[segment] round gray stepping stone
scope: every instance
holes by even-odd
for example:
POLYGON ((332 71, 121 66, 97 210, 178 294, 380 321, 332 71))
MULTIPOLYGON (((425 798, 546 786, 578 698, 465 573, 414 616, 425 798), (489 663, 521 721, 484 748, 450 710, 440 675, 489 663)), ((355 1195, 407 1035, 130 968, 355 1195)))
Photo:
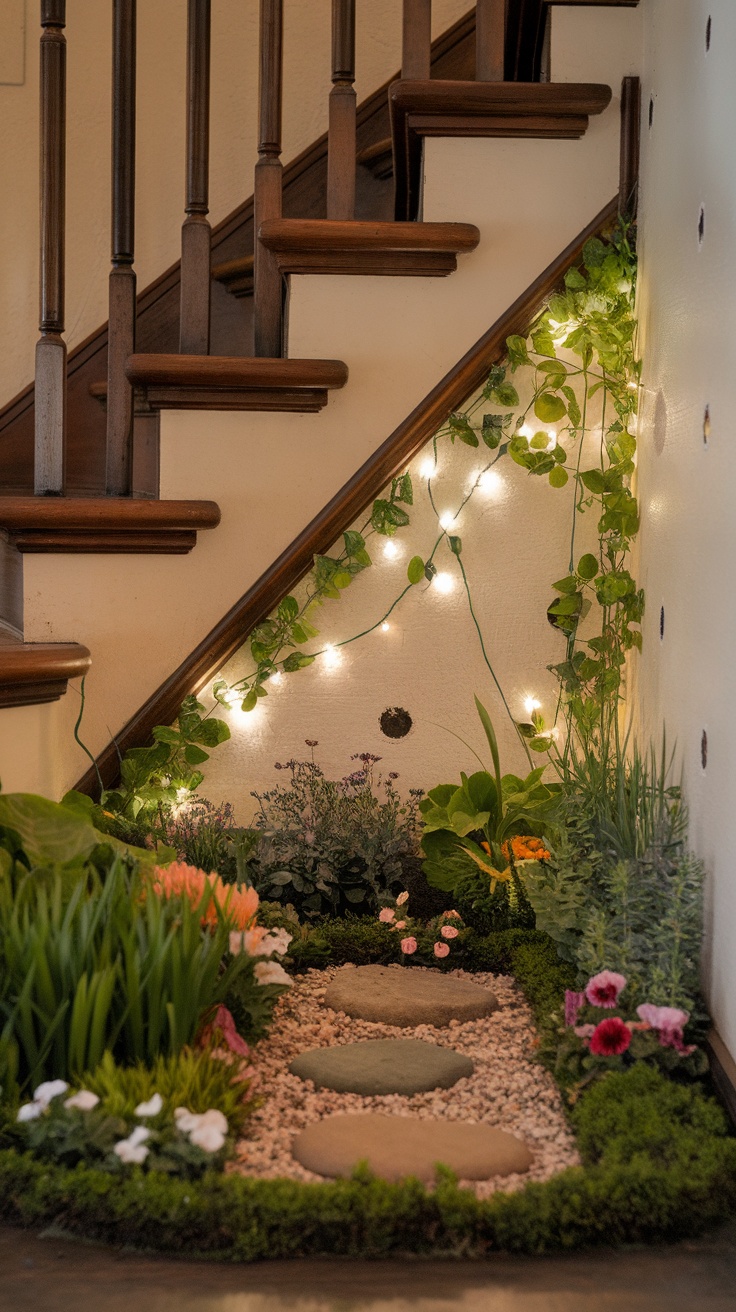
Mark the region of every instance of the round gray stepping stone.
POLYGON ((317 1048, 301 1054, 292 1061, 289 1067, 291 1073, 314 1083, 316 1087, 341 1092, 356 1093, 366 1096, 392 1094, 410 1095, 440 1088, 450 1088, 460 1079, 474 1073, 474 1063, 470 1058, 447 1048, 417 1040, 388 1039, 363 1041, 330 1048, 317 1048))
POLYGON ((475 1180, 526 1172, 532 1163, 533 1155, 525 1143, 508 1133, 486 1125, 372 1114, 333 1115, 306 1127, 292 1143, 292 1154, 301 1165, 316 1174, 328 1177, 348 1177, 360 1162, 366 1161, 375 1175, 391 1182, 411 1175, 425 1181, 434 1181, 437 1163, 448 1166, 460 1179, 475 1180))
POLYGON ((468 981, 444 975, 432 969, 370 965, 354 968, 342 968, 327 989, 324 1000, 326 1006, 355 1018, 406 1028, 422 1025, 445 1026, 452 1020, 467 1021, 485 1017, 498 1008, 497 998, 488 990, 468 981))

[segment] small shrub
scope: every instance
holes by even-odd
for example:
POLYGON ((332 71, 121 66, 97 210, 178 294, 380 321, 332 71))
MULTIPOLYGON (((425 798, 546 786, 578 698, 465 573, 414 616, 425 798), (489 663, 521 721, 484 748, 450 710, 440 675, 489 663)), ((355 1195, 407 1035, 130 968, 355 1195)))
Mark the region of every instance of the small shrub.
POLYGON ((518 874, 514 871, 510 880, 496 885, 495 889, 491 894, 489 877, 475 868, 460 877, 455 887, 454 904, 467 925, 484 935, 500 932, 513 928, 533 929, 536 925, 535 913, 529 902, 518 874))

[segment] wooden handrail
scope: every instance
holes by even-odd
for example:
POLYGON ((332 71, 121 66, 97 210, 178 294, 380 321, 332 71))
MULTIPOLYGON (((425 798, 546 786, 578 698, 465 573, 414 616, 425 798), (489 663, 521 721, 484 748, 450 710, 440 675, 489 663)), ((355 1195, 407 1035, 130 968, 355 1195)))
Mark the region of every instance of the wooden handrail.
POLYGON ((188 0, 187 53, 187 120, 186 124, 187 160, 185 218, 182 229, 180 328, 180 351, 184 354, 208 354, 210 338, 210 288, 211 228, 207 217, 209 210, 209 147, 211 0, 188 0))
POLYGON ((106 492, 110 496, 130 495, 132 490, 134 405, 132 388, 125 375, 125 360, 135 351, 136 279, 134 268, 135 201, 136 77, 136 0, 113 0, 112 109, 112 209, 111 270, 109 280, 109 326, 107 407, 106 492))
POLYGON ((327 202, 327 219, 352 220, 355 212, 356 163, 356 95, 354 87, 355 73, 355 0, 332 0, 332 88, 329 99, 327 202))
POLYGON ((255 254, 254 281, 255 355, 261 357, 279 357, 282 353, 282 279, 272 255, 258 242, 258 229, 264 220, 280 218, 282 214, 282 177, 281 148, 283 49, 283 0, 260 0, 259 130, 258 159, 255 169, 254 198, 255 254))
POLYGON ((476 81, 503 81, 505 64, 506 12, 507 7, 506 0, 477 0, 476 7, 476 81))
POLYGON ((431 0, 404 0, 403 7, 402 53, 401 76, 403 80, 427 80, 430 76, 431 48, 431 0))
MULTIPOLYGON (((328 552, 341 532, 362 514, 393 476, 400 472, 452 413, 482 384, 491 365, 504 358, 508 335, 525 333, 551 294, 564 285, 564 274, 581 259, 583 247, 590 237, 608 229, 617 217, 618 195, 605 208, 536 279, 369 458, 137 712, 96 759, 104 784, 111 786, 119 768, 120 754, 147 741, 154 726, 173 722, 187 693, 201 690, 243 643, 247 635, 311 569, 315 555, 328 552)), ((79 791, 94 794, 99 785, 95 766, 90 768, 75 785, 79 791)))
POLYGON ((66 437, 66 344, 63 338, 65 296, 66 61, 66 0, 41 0, 40 81, 40 201, 40 338, 36 346, 35 391, 35 451, 34 486, 36 494, 63 493, 66 437))

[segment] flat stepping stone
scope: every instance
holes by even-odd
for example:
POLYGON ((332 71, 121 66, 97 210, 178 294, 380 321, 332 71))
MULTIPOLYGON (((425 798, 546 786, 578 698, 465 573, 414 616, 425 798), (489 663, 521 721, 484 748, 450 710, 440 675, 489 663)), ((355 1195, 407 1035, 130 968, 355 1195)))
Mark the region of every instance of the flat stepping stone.
POLYGON ((410 1095, 440 1088, 449 1089, 460 1079, 474 1073, 474 1063, 470 1058, 447 1048, 418 1040, 389 1039, 362 1041, 330 1048, 317 1048, 301 1054, 290 1063, 289 1071, 303 1079, 312 1081, 316 1087, 344 1093, 356 1093, 366 1096, 392 1094, 410 1095))
POLYGON ((292 1143, 292 1154, 301 1165, 318 1175, 332 1178, 349 1176, 360 1162, 366 1161, 375 1175, 390 1182, 411 1175, 425 1181, 434 1181, 438 1163, 450 1168, 460 1180, 479 1180, 527 1172, 534 1157, 524 1142, 510 1134, 487 1125, 372 1114, 347 1114, 331 1116, 306 1127, 292 1143))
POLYGON ((444 975, 433 969, 369 965, 355 968, 341 968, 325 992, 325 1006, 355 1018, 405 1028, 422 1025, 447 1026, 453 1019, 462 1022, 486 1017, 500 1006, 493 993, 471 982, 444 975))

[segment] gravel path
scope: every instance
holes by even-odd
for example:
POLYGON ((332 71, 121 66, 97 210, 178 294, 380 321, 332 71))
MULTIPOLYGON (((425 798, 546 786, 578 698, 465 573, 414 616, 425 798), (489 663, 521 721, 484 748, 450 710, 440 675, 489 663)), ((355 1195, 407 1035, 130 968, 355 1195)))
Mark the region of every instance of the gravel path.
POLYGON ((495 1181, 461 1182, 483 1199, 498 1189, 511 1193, 530 1180, 543 1181, 580 1161, 553 1077, 533 1059, 537 1038, 530 1009, 512 976, 453 971, 454 976, 491 988, 501 1007, 487 1018, 442 1028, 427 1026, 405 1029, 350 1018, 323 1006, 325 990, 338 968, 307 971, 279 1001, 271 1034, 252 1051, 260 1090, 268 1100, 249 1123, 249 1137, 239 1143, 236 1162, 229 1168, 257 1178, 285 1177, 308 1182, 323 1179, 297 1164, 289 1149, 296 1134, 310 1123, 336 1113, 363 1112, 488 1123, 524 1139, 536 1156, 530 1171, 495 1181), (289 1061, 308 1048, 334 1046, 372 1038, 415 1038, 452 1048, 473 1058, 475 1074, 458 1082, 452 1089, 410 1095, 365 1096, 322 1091, 288 1072, 289 1061))

